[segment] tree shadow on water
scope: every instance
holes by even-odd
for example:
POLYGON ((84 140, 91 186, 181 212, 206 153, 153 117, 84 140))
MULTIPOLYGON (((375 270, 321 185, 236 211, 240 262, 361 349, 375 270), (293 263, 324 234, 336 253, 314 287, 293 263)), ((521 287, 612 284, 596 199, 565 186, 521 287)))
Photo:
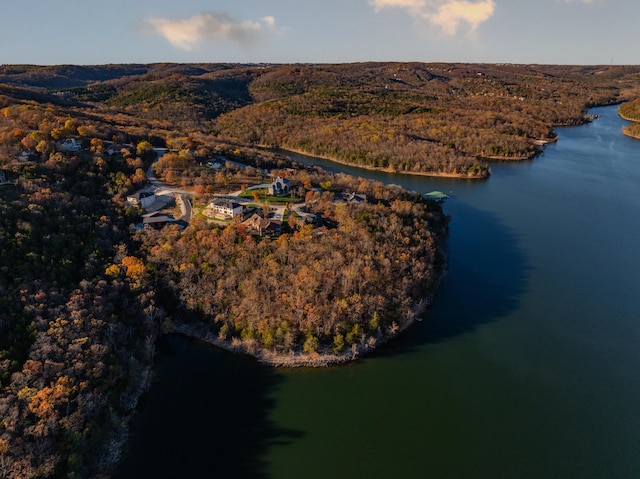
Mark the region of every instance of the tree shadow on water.
POLYGON ((265 457, 270 447, 287 443, 301 437, 302 433, 279 428, 268 418, 273 402, 270 395, 280 379, 275 370, 257 365, 254 360, 219 350, 199 341, 176 335, 171 335, 162 339, 155 381, 144 397, 132 425, 131 438, 119 468, 113 477, 117 479, 197 477, 268 479, 265 457))
POLYGON ((402 354, 426 344, 438 343, 474 331, 479 327, 504 317, 518 308, 521 296, 525 290, 531 267, 519 243, 517 234, 501 222, 495 215, 457 202, 450 212, 452 216, 448 241, 448 271, 438 291, 431 307, 423 314, 424 319, 374 354, 380 356, 402 354))

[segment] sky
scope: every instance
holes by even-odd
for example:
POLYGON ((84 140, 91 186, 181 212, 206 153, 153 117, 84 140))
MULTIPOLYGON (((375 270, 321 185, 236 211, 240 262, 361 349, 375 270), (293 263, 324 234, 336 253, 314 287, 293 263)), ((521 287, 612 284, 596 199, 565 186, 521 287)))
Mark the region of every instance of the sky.
POLYGON ((40 0, 0 0, 0 64, 35 64, 42 65, 176 62, 181 63, 205 62, 260 63, 332 63, 384 61, 568 64, 640 64, 640 0, 250 0, 40 0))

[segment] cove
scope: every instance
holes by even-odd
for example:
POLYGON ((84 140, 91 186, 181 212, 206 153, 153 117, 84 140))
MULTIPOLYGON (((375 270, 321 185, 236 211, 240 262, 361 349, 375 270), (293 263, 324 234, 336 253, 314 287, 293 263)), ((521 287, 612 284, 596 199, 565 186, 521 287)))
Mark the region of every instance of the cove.
POLYGON ((640 477, 640 347, 640 248, 640 143, 621 134, 623 122, 614 106, 590 110, 601 117, 585 126, 558 129, 559 140, 533 161, 492 164, 492 176, 487 181, 418 177, 373 172, 291 154, 299 161, 400 185, 422 193, 438 189, 452 195, 444 209, 452 216, 449 240, 449 272, 425 320, 371 356, 348 365, 325 369, 278 370, 260 366, 255 362, 179 336, 167 336, 160 348, 154 384, 143 398, 117 478, 155 477, 330 478, 633 478, 640 477))

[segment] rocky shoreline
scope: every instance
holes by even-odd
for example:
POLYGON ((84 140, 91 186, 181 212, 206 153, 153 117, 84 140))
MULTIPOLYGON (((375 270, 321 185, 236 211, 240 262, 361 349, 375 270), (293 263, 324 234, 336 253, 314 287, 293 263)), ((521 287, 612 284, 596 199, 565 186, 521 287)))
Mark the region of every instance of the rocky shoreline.
POLYGON ((271 351, 260 348, 257 344, 231 340, 223 339, 209 330, 204 323, 192 323, 192 324, 173 322, 168 333, 181 334, 207 343, 227 351, 254 357, 259 363, 273 367, 314 367, 327 367, 351 362, 372 352, 410 328, 426 310, 432 303, 447 272, 446 259, 445 264, 433 287, 428 296, 415 305, 405 321, 387 330, 386 334, 381 332, 375 339, 373 343, 365 341, 355 344, 340 354, 331 353, 329 348, 320 352, 309 354, 299 352, 281 353, 271 351))

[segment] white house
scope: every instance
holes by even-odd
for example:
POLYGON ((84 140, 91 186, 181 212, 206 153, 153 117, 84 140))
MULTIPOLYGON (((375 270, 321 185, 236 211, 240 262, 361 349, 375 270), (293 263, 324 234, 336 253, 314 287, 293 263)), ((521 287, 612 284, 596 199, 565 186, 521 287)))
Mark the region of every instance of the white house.
POLYGON ((142 206, 143 208, 147 208, 152 205, 155 201, 156 197, 153 192, 145 191, 139 191, 131 195, 127 196, 127 200, 131 205, 136 206, 142 206))
POLYGON ((227 199, 220 198, 216 198, 209 205, 215 216, 219 218, 234 218, 237 216, 242 214, 243 210, 243 206, 240 204, 227 199))
POLYGON ((58 142, 57 145, 58 150, 64 152, 76 152, 82 149, 81 141, 77 138, 68 138, 58 142))

